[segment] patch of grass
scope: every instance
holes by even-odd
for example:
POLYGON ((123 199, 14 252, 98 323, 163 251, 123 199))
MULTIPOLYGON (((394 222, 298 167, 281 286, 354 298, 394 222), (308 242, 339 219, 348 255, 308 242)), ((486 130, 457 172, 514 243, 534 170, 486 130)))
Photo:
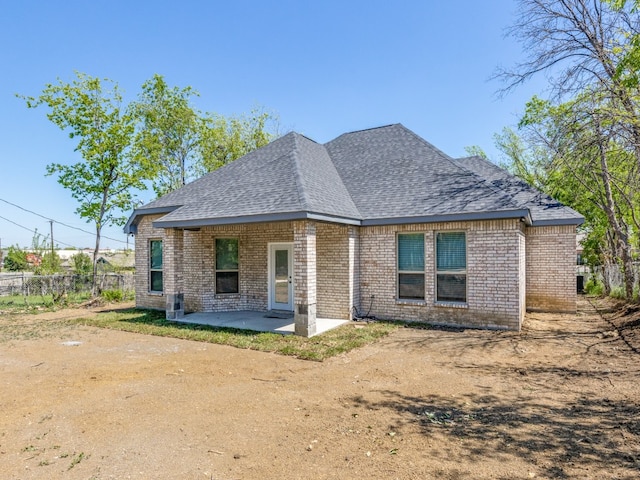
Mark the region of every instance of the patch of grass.
MULTIPOLYGON (((31 295, 27 296, 17 295, 11 295, 9 296, 0 296, 0 311, 7 313, 38 313, 45 310, 50 310, 57 306, 55 301, 53 295, 31 295)), ((65 306, 79 304, 90 298, 90 293, 72 293, 66 295, 63 302, 57 301, 65 306)))
POLYGON ((125 291, 121 289, 114 289, 110 290, 105 290, 101 292, 101 296, 105 301, 110 302, 120 302, 134 299, 134 293, 131 291, 125 291))
POLYGON ((119 302, 123 300, 124 296, 123 291, 119 289, 115 289, 113 290, 105 290, 101 292, 101 296, 107 301, 110 302, 119 302))
POLYGON ((296 336, 208 326, 204 325, 184 324, 167 321, 164 312, 158 311, 130 309, 124 311, 100 313, 94 318, 73 320, 74 323, 124 331, 225 345, 292 356, 307 360, 321 361, 376 341, 402 326, 402 322, 377 321, 364 325, 346 324, 340 327, 311 338, 296 336))

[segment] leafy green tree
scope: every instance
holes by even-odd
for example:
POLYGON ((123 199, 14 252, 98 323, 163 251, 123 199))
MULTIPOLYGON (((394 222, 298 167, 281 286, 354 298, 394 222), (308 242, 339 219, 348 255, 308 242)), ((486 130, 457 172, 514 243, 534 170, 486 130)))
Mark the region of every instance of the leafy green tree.
POLYGON ((254 109, 251 114, 234 117, 213 116, 205 117, 200 146, 201 161, 198 166, 200 173, 210 172, 235 160, 250 152, 267 144, 277 136, 277 119, 271 114, 259 109, 254 109))
POLYGON ((122 97, 116 84, 108 80, 102 80, 77 72, 77 78, 69 83, 60 80, 55 84, 48 84, 38 97, 22 96, 29 108, 44 107, 48 108, 47 118, 65 132, 75 143, 75 150, 83 159, 75 163, 53 163, 47 166, 47 175, 57 175, 59 183, 71 192, 72 197, 80 203, 77 212, 80 217, 95 225, 96 236, 93 262, 95 274, 102 229, 109 225, 122 225, 126 220, 123 212, 134 208, 134 191, 146 188, 144 181, 151 177, 152 170, 148 162, 130 153, 135 130, 135 118, 131 113, 122 108, 122 97))
POLYGON ((27 252, 16 245, 17 246, 9 246, 6 257, 4 261, 4 267, 9 271, 14 272, 27 271, 29 267, 27 260, 27 252))
POLYGON ((71 257, 72 269, 76 274, 83 275, 90 274, 92 270, 92 262, 90 257, 85 253, 81 252, 76 254, 71 257))
POLYGON ((547 191, 562 199, 585 215, 592 260, 598 257, 604 264, 615 263, 621 266, 625 277, 625 293, 628 300, 633 296, 633 247, 638 241, 639 222, 640 118, 640 16, 637 0, 519 0, 518 18, 509 33, 521 43, 526 53, 524 61, 512 68, 500 70, 496 76, 506 82, 505 92, 543 72, 547 74, 552 101, 535 98, 530 101, 520 126, 524 128, 526 140, 536 147, 525 152, 533 158, 518 157, 517 148, 510 153, 513 168, 529 175, 530 182, 542 180, 547 191))
POLYGON ((51 275, 62 271, 61 260, 59 256, 52 247, 49 237, 41 234, 36 229, 32 238, 31 253, 40 261, 33 266, 34 273, 38 275, 51 275))
POLYGON ((194 178, 203 121, 191 103, 192 98, 198 95, 191 87, 181 88, 168 86, 163 77, 157 74, 142 85, 142 91, 137 101, 132 104, 132 109, 139 123, 135 144, 137 157, 150 160, 154 168, 153 183, 154 192, 159 196, 179 188, 194 178))
POLYGON ((625 144, 624 128, 620 124, 614 101, 603 92, 587 91, 568 102, 557 104, 534 97, 529 103, 520 125, 528 140, 526 144, 512 131, 498 146, 511 161, 510 168, 531 184, 537 183, 544 191, 579 211, 585 216, 586 248, 587 257, 593 262, 608 265, 615 263, 621 264, 625 279, 625 291, 627 298, 632 299, 634 280, 632 246, 637 240, 636 233, 640 227, 637 221, 640 189, 637 181, 633 148, 625 144), (535 169, 536 176, 525 175, 535 169))
POLYGON ((43 253, 42 258, 40 265, 34 270, 36 274, 46 275, 50 275, 62 272, 62 263, 60 258, 56 251, 52 251, 48 250, 43 253))
POLYGON ((469 146, 463 147, 468 156, 476 156, 488 160, 488 156, 486 153, 480 146, 476 145, 473 145, 469 146))
POLYGON ((191 87, 180 88, 169 86, 161 75, 157 74, 143 84, 141 93, 131 109, 138 123, 135 141, 135 153, 138 158, 149 163, 154 168, 152 182, 154 191, 159 196, 179 188, 198 177, 232 161, 266 144, 275 137, 276 125, 275 116, 256 108, 251 114, 232 117, 203 113, 196 109, 192 102, 199 94, 191 87))

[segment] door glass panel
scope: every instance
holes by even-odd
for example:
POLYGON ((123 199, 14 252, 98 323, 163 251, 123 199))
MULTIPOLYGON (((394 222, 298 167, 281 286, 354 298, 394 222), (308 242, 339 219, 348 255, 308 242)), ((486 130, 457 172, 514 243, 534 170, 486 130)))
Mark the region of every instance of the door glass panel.
POLYGON ((275 296, 275 303, 284 304, 289 304, 289 265, 288 250, 275 250, 275 286, 274 290, 275 296))

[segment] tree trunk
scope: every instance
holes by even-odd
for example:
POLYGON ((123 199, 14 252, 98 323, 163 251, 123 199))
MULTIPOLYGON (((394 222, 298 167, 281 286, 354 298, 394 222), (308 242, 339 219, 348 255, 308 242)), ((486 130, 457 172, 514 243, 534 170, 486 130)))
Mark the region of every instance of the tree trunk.
POLYGON ((628 227, 622 218, 618 218, 615 202, 612 191, 610 174, 605 150, 602 141, 598 141, 601 169, 600 174, 603 184, 605 196, 605 201, 604 210, 613 231, 622 264, 624 279, 625 299, 629 301, 633 300, 633 288, 634 284, 633 263, 631 253, 631 246, 629 240, 628 227))
POLYGON ((91 289, 93 298, 98 295, 97 286, 97 264, 99 252, 101 235, 101 227, 98 223, 96 226, 96 236, 95 247, 93 253, 93 260, 92 283, 92 289, 91 289))

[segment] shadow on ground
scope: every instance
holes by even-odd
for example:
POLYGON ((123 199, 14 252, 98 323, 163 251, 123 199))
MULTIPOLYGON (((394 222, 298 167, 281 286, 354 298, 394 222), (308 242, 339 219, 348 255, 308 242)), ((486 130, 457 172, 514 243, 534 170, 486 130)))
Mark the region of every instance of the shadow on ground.
MULTIPOLYGON (((350 399, 357 405, 374 410, 387 409, 395 411, 398 416, 398 423, 389 427, 399 430, 409 427, 418 428, 424 435, 437 438, 445 437, 441 444, 470 444, 461 461, 472 463, 488 459, 505 460, 510 456, 516 456, 534 464, 544 478, 573 478, 578 473, 598 476, 598 472, 606 472, 606 465, 615 465, 629 472, 627 479, 640 477, 640 453, 637 449, 640 439, 640 408, 637 403, 610 400, 606 398, 583 398, 565 405, 549 405, 535 399, 506 403, 504 398, 490 395, 472 395, 455 399, 432 395, 421 398, 403 395, 390 391, 381 391, 382 400, 373 402, 360 397, 350 399), (545 464, 538 464, 538 457, 548 458, 545 464)), ((452 452, 435 449, 433 453, 447 459, 452 452)))

